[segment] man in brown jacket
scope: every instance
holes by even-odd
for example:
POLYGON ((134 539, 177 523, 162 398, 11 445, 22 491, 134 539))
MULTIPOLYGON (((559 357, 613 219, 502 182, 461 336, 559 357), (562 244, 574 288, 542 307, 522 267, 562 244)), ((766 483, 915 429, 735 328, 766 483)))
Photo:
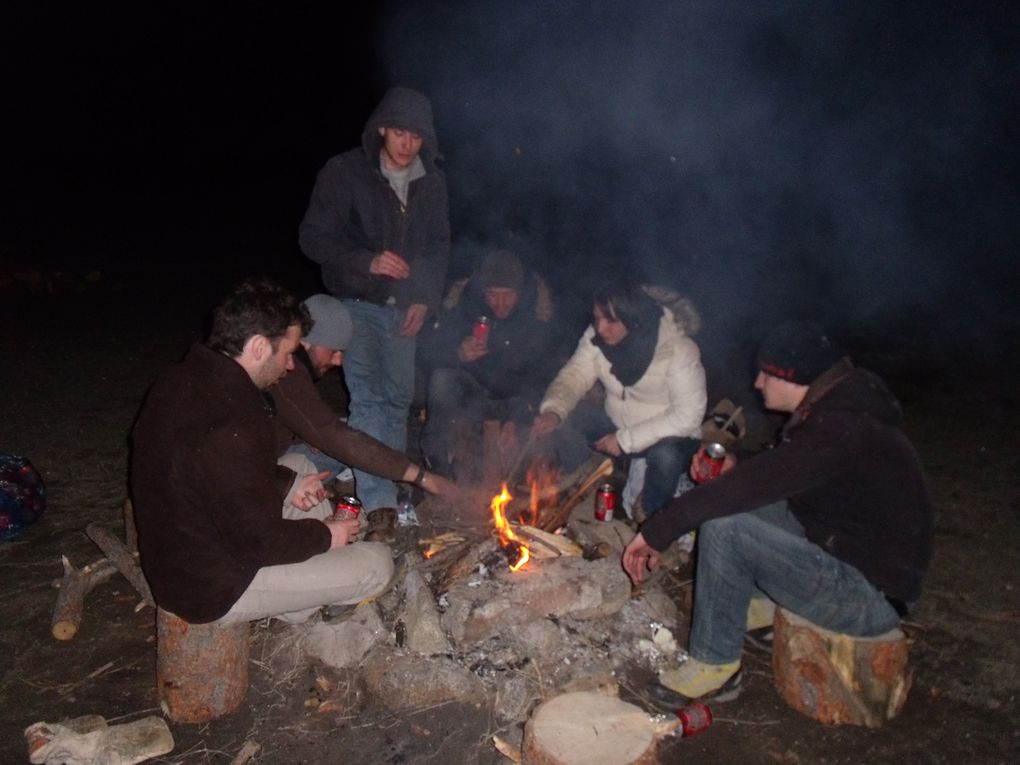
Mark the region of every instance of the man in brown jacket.
POLYGON ((309 322, 307 311, 290 294, 271 282, 251 279, 233 290, 215 310, 208 343, 194 345, 185 358, 156 381, 141 410, 133 434, 131 489, 138 529, 141 563, 158 605, 190 622, 227 624, 270 616, 301 622, 325 604, 353 604, 384 591, 394 571, 390 551, 386 545, 357 541, 359 522, 331 518, 319 477, 309 462, 298 474, 278 464, 271 412, 263 392, 294 368, 293 355, 309 322))

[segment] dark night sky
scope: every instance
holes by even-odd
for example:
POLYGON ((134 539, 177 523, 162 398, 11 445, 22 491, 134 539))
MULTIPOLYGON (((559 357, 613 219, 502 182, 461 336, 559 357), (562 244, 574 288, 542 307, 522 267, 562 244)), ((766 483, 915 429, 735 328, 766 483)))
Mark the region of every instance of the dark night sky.
POLYGON ((587 290, 613 271, 636 273, 689 291, 713 324, 736 332, 781 315, 821 317, 842 326, 905 330, 929 336, 949 329, 948 353, 976 343, 981 354, 1017 337, 1018 174, 1020 159, 1015 127, 1020 91, 1017 5, 1008 3, 666 2, 383 2, 365 19, 348 10, 327 14, 253 2, 240 11, 130 5, 99 11, 44 3, 7 10, 0 34, 8 75, 3 209, 5 237, 0 254, 19 268, 38 262, 83 269, 129 261, 135 270, 172 256, 164 242, 198 253, 208 230, 238 230, 275 248, 258 256, 300 262, 295 232, 316 171, 327 157, 353 145, 371 106, 390 82, 420 87, 432 96, 450 181, 458 269, 489 243, 510 243, 560 284, 587 290))

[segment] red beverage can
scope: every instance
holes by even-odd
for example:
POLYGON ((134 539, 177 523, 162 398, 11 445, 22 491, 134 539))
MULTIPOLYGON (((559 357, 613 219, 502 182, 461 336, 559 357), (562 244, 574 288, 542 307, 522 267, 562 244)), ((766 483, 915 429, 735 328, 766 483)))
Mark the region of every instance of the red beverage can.
POLYGON ((704 451, 702 465, 707 469, 700 474, 697 481, 699 483, 715 479, 721 474, 725 459, 727 453, 725 447, 718 443, 713 443, 704 444, 704 451))
POLYGON ((362 503, 356 496, 350 495, 342 495, 337 499, 333 517, 340 520, 345 520, 359 517, 362 509, 362 503))
POLYGON ((607 522, 613 520, 613 517, 617 502, 616 493, 612 484, 607 482, 600 485, 595 496, 595 517, 597 521, 607 522))
POLYGON ((481 316, 475 321, 472 332, 472 337, 478 342, 486 345, 491 325, 489 318, 485 315, 481 316))
POLYGON ((702 703, 693 703, 674 710, 681 723, 682 736, 687 737, 694 735, 707 729, 712 724, 712 715, 708 706, 702 703))

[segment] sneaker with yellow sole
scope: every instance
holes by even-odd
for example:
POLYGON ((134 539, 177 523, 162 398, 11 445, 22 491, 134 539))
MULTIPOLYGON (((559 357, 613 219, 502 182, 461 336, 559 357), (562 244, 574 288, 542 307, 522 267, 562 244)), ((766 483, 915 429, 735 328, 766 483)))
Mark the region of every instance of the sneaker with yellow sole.
POLYGON ((742 674, 739 661, 718 665, 706 664, 690 657, 676 669, 660 671, 658 681, 654 681, 647 687, 646 692, 652 704, 668 712, 692 701, 706 701, 723 702, 732 700, 738 697, 741 691, 742 674))

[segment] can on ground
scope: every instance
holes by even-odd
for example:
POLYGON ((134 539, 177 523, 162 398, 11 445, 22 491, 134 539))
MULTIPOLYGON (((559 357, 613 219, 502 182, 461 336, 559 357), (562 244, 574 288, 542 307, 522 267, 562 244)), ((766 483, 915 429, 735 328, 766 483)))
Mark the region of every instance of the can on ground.
POLYGON ((597 521, 607 522, 612 520, 617 503, 617 497, 613 485, 607 482, 599 486, 595 496, 595 517, 597 521))
POLYGON ((680 729, 676 732, 685 737, 695 735, 707 729, 712 723, 712 715, 708 706, 702 703, 693 703, 674 710, 681 723, 680 729))

